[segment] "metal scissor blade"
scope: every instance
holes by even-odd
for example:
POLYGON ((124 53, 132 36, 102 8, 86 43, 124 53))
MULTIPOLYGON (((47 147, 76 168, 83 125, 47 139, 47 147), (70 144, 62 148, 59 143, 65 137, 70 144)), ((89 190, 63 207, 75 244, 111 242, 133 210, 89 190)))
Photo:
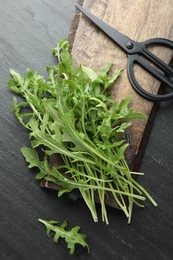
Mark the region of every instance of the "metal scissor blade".
POLYGON ((133 41, 128 37, 124 35, 109 25, 104 22, 100 19, 82 7, 80 5, 76 4, 76 8, 79 10, 87 17, 96 25, 106 34, 115 42, 125 51, 129 53, 128 49, 131 49, 127 47, 127 43, 132 43, 133 41))

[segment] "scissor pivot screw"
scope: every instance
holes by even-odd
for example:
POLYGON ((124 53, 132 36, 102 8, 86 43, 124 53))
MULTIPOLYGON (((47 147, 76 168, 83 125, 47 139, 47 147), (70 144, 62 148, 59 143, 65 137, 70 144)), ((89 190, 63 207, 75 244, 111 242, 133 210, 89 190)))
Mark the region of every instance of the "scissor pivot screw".
POLYGON ((126 46, 128 49, 132 49, 134 47, 134 43, 129 41, 130 42, 127 42, 126 46))

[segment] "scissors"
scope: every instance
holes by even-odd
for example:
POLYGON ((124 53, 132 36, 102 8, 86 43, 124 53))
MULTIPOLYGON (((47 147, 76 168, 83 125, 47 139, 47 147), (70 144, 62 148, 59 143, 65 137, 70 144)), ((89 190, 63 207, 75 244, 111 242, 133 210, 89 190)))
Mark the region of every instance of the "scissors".
POLYGON ((173 90, 173 68, 172 68, 148 50, 149 45, 164 46, 173 49, 173 41, 167 39, 161 38, 154 38, 141 42, 137 42, 132 40, 118 31, 114 28, 107 24, 84 8, 77 4, 76 3, 76 8, 80 11, 87 17, 105 33, 126 52, 128 57, 127 72, 129 80, 135 91, 143 97, 151 101, 167 101, 173 99, 173 91, 166 94, 159 95, 151 93, 142 88, 139 84, 135 78, 134 71, 134 64, 138 64, 140 66, 155 78, 161 82, 165 84, 163 85, 168 88, 173 90))

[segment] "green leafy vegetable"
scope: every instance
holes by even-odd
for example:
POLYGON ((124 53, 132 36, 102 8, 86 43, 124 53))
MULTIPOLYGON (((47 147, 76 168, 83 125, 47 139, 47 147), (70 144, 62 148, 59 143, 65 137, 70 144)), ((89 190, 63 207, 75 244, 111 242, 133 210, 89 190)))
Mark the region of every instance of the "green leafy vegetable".
POLYGON ((89 253, 89 249, 88 245, 85 240, 86 239, 86 235, 79 233, 80 227, 78 226, 73 227, 72 229, 67 231, 66 229, 67 225, 67 220, 63 220, 65 221, 59 226, 56 225, 60 222, 52 220, 47 221, 42 219, 38 219, 38 221, 44 224, 46 228, 46 233, 49 237, 50 236, 52 231, 54 233, 53 242, 57 243, 59 242, 59 238, 63 238, 65 240, 70 251, 70 254, 73 254, 75 249, 75 245, 78 244, 79 244, 84 247, 87 247, 89 253))
POLYGON ((37 72, 32 72, 29 68, 25 77, 14 71, 10 70, 12 78, 8 82, 9 89, 13 92, 23 97, 24 101, 18 101, 15 97, 13 106, 15 113, 21 124, 29 130, 29 135, 31 144, 31 148, 22 147, 21 152, 29 164, 29 168, 36 167, 40 170, 35 178, 50 181, 62 186, 62 190, 57 194, 60 195, 78 188, 92 215, 94 221, 98 221, 97 211, 95 205, 95 196, 97 196, 101 205, 102 216, 102 220, 108 222, 107 212, 105 204, 105 200, 111 195, 118 205, 123 210, 130 223, 132 212, 132 208, 134 203, 143 208, 142 200, 143 202, 147 196, 155 206, 155 202, 145 189, 133 178, 133 174, 141 174, 131 172, 125 160, 124 154, 128 145, 125 140, 125 130, 131 124, 131 120, 137 118, 144 118, 144 115, 129 108, 130 98, 123 99, 119 105, 115 101, 110 95, 109 89, 112 84, 120 74, 120 71, 113 73, 112 77, 107 76, 112 64, 107 64, 99 74, 89 68, 82 66, 74 68, 72 57, 68 49, 68 42, 63 40, 53 49, 53 53, 58 57, 60 63, 52 68, 48 67, 49 78, 46 80, 37 72), (63 163, 60 163, 51 169, 49 166, 49 157, 53 155, 58 155, 63 163), (44 155, 41 161, 35 149, 40 149, 44 155))

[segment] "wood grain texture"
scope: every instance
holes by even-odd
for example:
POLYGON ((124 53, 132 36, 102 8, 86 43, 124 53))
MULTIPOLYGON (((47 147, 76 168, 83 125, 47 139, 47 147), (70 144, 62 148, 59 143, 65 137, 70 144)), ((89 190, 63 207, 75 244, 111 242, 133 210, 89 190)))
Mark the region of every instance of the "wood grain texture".
MULTIPOLYGON (((76 65, 82 64, 91 67, 97 71, 101 70, 105 63, 112 62, 113 65, 112 70, 123 69, 122 75, 112 88, 112 94, 116 101, 119 102, 124 98, 128 96, 132 97, 131 106, 138 111, 144 113, 149 117, 148 121, 140 119, 140 120, 133 121, 132 127, 128 130, 127 135, 130 142, 129 148, 127 149, 126 156, 130 167, 138 171, 144 148, 153 119, 156 111, 156 107, 153 103, 146 100, 139 96, 133 89, 129 82, 126 69, 127 65, 127 56, 116 44, 83 15, 81 13, 77 12, 73 23, 69 39, 71 40, 73 57, 76 65)), ((150 38, 159 37, 173 39, 172 28, 173 30, 173 22, 172 15, 173 7, 172 0, 161 0, 157 1, 151 0, 142 1, 138 0, 120 0, 116 1, 112 0, 98 0, 94 1, 90 0, 83 0, 83 5, 84 7, 107 23, 131 38, 136 41, 143 41, 150 38)), ((138 66, 135 66, 135 75, 139 83, 146 89, 153 93, 157 93, 161 84, 138 66)), ((170 62, 172 55, 172 50, 159 47, 149 48, 154 53, 167 63, 170 62)))

